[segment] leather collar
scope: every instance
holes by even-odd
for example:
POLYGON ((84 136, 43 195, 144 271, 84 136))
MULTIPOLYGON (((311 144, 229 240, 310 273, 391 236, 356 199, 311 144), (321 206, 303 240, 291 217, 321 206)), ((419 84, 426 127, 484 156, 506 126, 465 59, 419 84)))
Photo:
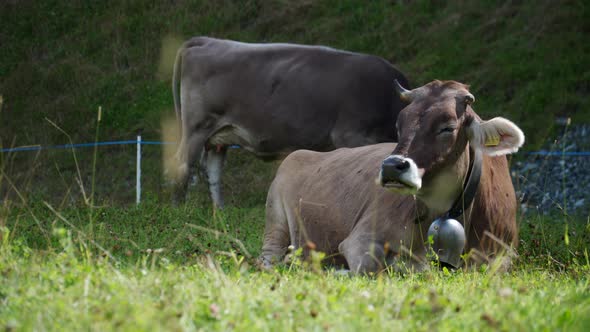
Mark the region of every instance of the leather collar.
POLYGON ((463 214, 464 210, 470 207, 475 197, 480 181, 482 170, 482 153, 480 149, 474 149, 474 157, 472 158, 464 186, 461 194, 454 203, 450 210, 445 215, 446 218, 458 219, 463 214))

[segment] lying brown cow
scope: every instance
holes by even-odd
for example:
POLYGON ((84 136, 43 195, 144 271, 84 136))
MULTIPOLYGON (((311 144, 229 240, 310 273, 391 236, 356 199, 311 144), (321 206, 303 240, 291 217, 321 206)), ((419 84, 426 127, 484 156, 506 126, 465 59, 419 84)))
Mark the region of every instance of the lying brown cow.
POLYGON ((434 81, 410 92, 398 86, 401 97, 411 103, 399 113, 397 124, 399 144, 387 143, 355 148, 344 148, 324 153, 300 150, 289 155, 282 163, 268 193, 266 208, 266 223, 261 260, 267 266, 282 259, 290 245, 304 248, 304 255, 309 255, 309 246, 327 254, 331 262, 346 265, 353 273, 379 271, 388 265, 398 262, 410 263, 407 267, 421 269, 426 264, 427 240, 426 235, 432 220, 459 208, 460 219, 465 227, 467 241, 465 251, 475 250, 486 258, 490 258, 504 246, 516 245, 518 233, 516 222, 516 200, 505 155, 517 151, 524 141, 524 134, 514 123, 499 117, 483 122, 470 107, 474 99, 466 85, 452 81, 434 81), (470 200, 463 195, 468 171, 475 168, 473 160, 479 149, 485 155, 478 165, 481 171, 479 184, 475 186, 470 200))

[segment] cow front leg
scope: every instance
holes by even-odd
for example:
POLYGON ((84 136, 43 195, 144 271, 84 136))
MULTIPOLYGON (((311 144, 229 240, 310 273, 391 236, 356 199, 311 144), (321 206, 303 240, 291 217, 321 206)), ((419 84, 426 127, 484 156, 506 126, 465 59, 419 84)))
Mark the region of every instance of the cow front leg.
POLYGON ((340 253, 344 256, 351 272, 357 274, 365 274, 373 272, 378 272, 384 269, 384 249, 383 245, 374 242, 370 240, 363 240, 361 239, 349 237, 342 242, 341 242, 338 248, 340 253))
POLYGON ((260 258, 260 262, 264 268, 269 268, 274 264, 281 262, 287 253, 289 245, 291 244, 291 232, 287 212, 283 207, 276 183, 272 183, 269 191, 266 204, 266 219, 263 242, 262 251, 260 258))
POLYGON ((214 147, 208 151, 206 161, 206 169, 209 186, 210 191, 214 206, 214 208, 222 209, 224 207, 224 203, 223 196, 221 190, 221 178, 222 170, 227 152, 227 148, 223 147, 214 147))

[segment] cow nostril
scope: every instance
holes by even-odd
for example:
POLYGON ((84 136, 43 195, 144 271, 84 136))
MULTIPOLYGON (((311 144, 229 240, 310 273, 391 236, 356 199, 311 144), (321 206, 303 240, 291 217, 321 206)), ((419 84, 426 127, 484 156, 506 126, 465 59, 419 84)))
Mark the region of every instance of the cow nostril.
POLYGON ((401 171, 407 170, 410 166, 410 163, 406 160, 402 160, 404 161, 399 162, 396 166, 397 169, 401 171))
POLYGON ((381 171, 381 175, 382 179, 389 180, 398 180, 401 176, 409 171, 411 167, 411 160, 398 156, 392 156, 385 159, 382 164, 381 171))

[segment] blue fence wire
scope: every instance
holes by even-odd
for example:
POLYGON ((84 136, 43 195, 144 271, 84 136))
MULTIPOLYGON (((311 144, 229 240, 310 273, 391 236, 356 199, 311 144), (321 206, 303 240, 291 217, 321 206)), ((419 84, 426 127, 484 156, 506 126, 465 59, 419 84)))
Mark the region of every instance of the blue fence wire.
MULTIPOLYGON (((86 143, 70 144, 47 146, 36 145, 32 146, 26 146, 11 148, 4 148, 0 149, 1 153, 28 151, 33 151, 57 149, 73 149, 89 147, 121 145, 134 145, 139 144, 137 140, 123 140, 121 141, 110 141, 86 143)), ((542 151, 524 152, 525 154, 552 157, 564 157, 562 156, 585 157, 590 156, 590 151, 575 152, 563 151, 542 151)), ((139 141, 140 145, 169 145, 176 144, 176 142, 148 141, 139 141)), ((233 145, 229 148, 239 148, 239 145, 233 145)))
MULTIPOLYGON (((126 140, 121 141, 114 141, 96 142, 88 143, 68 144, 48 146, 36 145, 30 146, 26 146, 10 148, 4 148, 0 149, 1 153, 28 151, 51 150, 52 149, 75 149, 80 148, 102 146, 125 145, 134 145, 138 144, 145 145, 169 145, 176 144, 176 142, 148 141, 126 140)), ((232 148, 240 148, 236 144, 229 147, 232 148)))
POLYGON ((556 157, 565 156, 590 156, 590 152, 589 151, 575 152, 570 152, 550 151, 535 151, 531 152, 526 152, 526 153, 531 155, 550 156, 558 156, 556 157))

